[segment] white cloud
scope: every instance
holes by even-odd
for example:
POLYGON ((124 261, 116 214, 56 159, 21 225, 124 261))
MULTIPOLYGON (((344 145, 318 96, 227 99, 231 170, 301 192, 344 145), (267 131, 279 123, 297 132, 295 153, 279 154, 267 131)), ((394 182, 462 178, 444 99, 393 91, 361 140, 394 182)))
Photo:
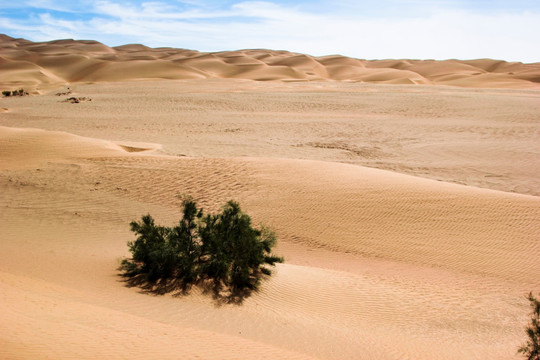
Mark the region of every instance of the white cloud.
POLYGON ((82 12, 90 6, 92 0, 80 0, 76 2, 68 0, 27 0, 18 2, 18 7, 24 7, 26 10, 31 9, 37 9, 70 13, 78 13, 82 12))
MULTIPOLYGON (((440 59, 455 58, 466 59, 487 57, 515 61, 540 62, 539 38, 540 30, 540 12, 508 12, 492 11, 485 13, 445 7, 440 2, 416 14, 413 10, 426 3, 409 0, 407 15, 399 16, 366 15, 361 12, 365 5, 352 2, 348 5, 323 13, 319 10, 310 12, 301 6, 286 6, 264 1, 250 1, 240 2, 226 8, 217 8, 197 6, 190 1, 181 1, 190 5, 178 7, 160 2, 148 2, 137 5, 128 5, 110 0, 95 1, 91 11, 93 18, 72 20, 43 14, 36 19, 20 20, 0 19, 0 29, 12 30, 27 36, 46 35, 49 39, 65 37, 95 39, 110 45, 118 45, 128 42, 139 42, 151 46, 170 46, 188 48, 204 51, 231 50, 245 48, 263 48, 282 49, 316 55, 339 54, 362 58, 433 58, 440 59)), ((389 0, 394 3, 405 4, 396 0, 389 0)))

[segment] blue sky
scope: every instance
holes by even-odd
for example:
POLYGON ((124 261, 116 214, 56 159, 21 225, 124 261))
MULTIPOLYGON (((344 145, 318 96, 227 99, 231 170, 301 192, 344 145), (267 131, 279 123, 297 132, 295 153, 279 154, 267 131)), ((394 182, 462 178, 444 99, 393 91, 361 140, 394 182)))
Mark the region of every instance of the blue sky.
POLYGON ((97 40, 111 46, 133 43, 141 43, 152 47, 167 46, 207 51, 233 50, 249 48, 281 49, 315 55, 339 54, 367 59, 402 58, 425 59, 457 59, 491 58, 513 61, 540 62, 540 0, 431 0, 333 0, 298 1, 276 0, 272 1, 164 0, 147 1, 121 0, 29 0, 7 1, 0 2, 0 32, 15 37, 21 37, 34 41, 43 41, 67 38, 97 40))

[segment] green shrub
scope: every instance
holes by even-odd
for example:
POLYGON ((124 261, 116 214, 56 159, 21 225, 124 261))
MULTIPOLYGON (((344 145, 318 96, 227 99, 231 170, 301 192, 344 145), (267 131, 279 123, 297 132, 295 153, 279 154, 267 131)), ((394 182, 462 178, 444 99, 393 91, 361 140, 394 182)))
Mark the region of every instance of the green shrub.
MULTIPOLYGON (((200 282, 213 281, 215 291, 228 290, 232 295, 256 289, 262 277, 272 272, 263 265, 273 266, 279 262, 283 262, 283 258, 270 253, 276 242, 275 234, 266 228, 257 229, 252 226, 250 217, 242 212, 238 203, 230 200, 223 208, 221 212, 216 214, 205 214, 192 199, 188 199, 183 202, 183 217, 176 226, 170 228, 156 225, 151 215, 144 215, 141 220, 131 222, 131 229, 137 236, 137 240, 127 243, 133 258, 122 261, 122 267, 125 276, 132 278, 142 278, 148 283, 168 283, 179 284, 184 288, 200 282)), ((168 287, 168 292, 175 287, 168 287)))
POLYGON ((150 282, 162 278, 167 278, 173 275, 172 255, 172 250, 167 242, 167 239, 170 229, 160 226, 156 226, 153 218, 149 215, 144 215, 139 223, 135 221, 130 222, 131 230, 138 235, 136 241, 127 243, 133 256, 133 264, 131 268, 133 272, 136 268, 138 273, 145 274, 150 282))
POLYGON ((531 320, 526 330, 527 335, 528 339, 527 343, 520 348, 518 352, 523 354, 527 360, 540 360, 540 300, 536 299, 531 292, 528 296, 532 310, 531 315, 531 320))
POLYGON ((24 89, 18 89, 20 90, 6 91, 2 91, 2 95, 7 97, 12 96, 23 96, 28 95, 28 92, 24 91, 24 89))

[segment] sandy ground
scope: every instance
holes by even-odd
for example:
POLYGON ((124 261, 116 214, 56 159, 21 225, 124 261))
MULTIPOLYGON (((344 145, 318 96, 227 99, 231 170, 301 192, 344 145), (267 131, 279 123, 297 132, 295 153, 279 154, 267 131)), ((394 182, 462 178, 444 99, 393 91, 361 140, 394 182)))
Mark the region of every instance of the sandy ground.
POLYGON ((305 83, 257 82, 246 80, 209 79, 199 80, 121 82, 105 84, 71 84, 71 95, 55 96, 63 89, 50 91, 41 96, 3 99, 0 107, 5 108, 1 125, 63 131, 85 136, 127 143, 131 141, 161 144, 163 153, 196 157, 229 157, 248 156, 305 159, 350 163, 451 182, 531 195, 540 195, 540 129, 540 92, 535 90, 489 89, 467 89, 436 86, 418 86, 361 84, 326 82, 305 83), (72 96, 89 97, 92 101, 73 104, 62 101, 72 96))
POLYGON ((246 79, 191 79, 69 84, 73 94, 56 96, 68 87, 43 83, 34 89, 42 95, 0 98, 0 269, 0 359, 518 359, 517 348, 524 341, 529 309, 525 294, 540 291, 540 130, 540 91, 533 89, 498 88, 490 89, 418 85, 411 86, 325 81, 295 83, 279 81, 259 82, 246 79), (287 259, 267 282, 241 305, 220 304, 196 288, 190 295, 152 295, 125 286, 116 267, 128 253, 126 242, 133 239, 128 223, 149 212, 163 224, 173 224, 179 217, 179 194, 192 194, 206 209, 215 210, 228 199, 237 199, 254 220, 268 225, 278 233, 278 252, 287 259), (63 102, 68 96, 87 97, 92 100, 75 104, 63 102))

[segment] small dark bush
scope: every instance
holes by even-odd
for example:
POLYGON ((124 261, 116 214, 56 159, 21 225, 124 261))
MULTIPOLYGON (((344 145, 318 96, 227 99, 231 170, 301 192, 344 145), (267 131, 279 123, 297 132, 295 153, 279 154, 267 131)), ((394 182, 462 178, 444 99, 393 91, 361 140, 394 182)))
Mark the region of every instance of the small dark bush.
POLYGON ((528 337, 527 343, 520 348, 518 352, 523 354, 527 360, 540 360, 540 300, 536 299, 531 292, 528 296, 532 310, 531 315, 531 321, 526 329, 526 333, 528 337))
MULTIPOLYGON (((146 286, 157 286, 165 284, 175 284, 185 289, 194 284, 211 282, 216 295, 223 291, 229 291, 232 297, 247 293, 257 288, 262 277, 272 273, 265 265, 273 266, 279 262, 283 262, 283 258, 271 254, 276 242, 275 234, 264 227, 260 229, 252 227, 251 218, 241 211, 239 204, 230 200, 218 214, 205 214, 192 199, 183 201, 183 217, 175 227, 165 227, 156 225, 151 215, 144 215, 141 220, 131 222, 131 229, 137 236, 137 240, 127 243, 133 258, 124 260, 121 265, 125 275, 139 284, 141 279, 146 286)), ((172 291, 176 286, 166 285, 166 291, 172 291)), ((163 288, 155 290, 162 292, 163 288)))
POLYGON ((28 92, 24 91, 24 89, 18 89, 20 90, 6 91, 2 91, 2 95, 7 97, 12 96, 23 96, 28 95, 28 92))

